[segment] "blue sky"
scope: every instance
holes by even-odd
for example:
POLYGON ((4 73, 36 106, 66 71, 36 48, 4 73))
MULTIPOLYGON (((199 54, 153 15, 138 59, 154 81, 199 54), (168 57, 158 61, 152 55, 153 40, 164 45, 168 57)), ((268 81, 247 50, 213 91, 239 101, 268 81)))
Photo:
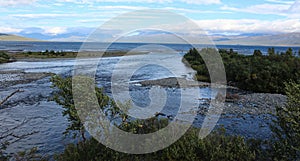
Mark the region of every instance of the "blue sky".
POLYGON ((8 33, 41 39, 50 40, 83 40, 91 32, 105 22, 114 17, 127 12, 142 9, 165 9, 185 16, 189 18, 199 25, 202 29, 212 34, 226 34, 230 35, 248 33, 283 33, 300 32, 300 3, 292 0, 194 0, 100 0, 0 0, 0 33, 8 33))

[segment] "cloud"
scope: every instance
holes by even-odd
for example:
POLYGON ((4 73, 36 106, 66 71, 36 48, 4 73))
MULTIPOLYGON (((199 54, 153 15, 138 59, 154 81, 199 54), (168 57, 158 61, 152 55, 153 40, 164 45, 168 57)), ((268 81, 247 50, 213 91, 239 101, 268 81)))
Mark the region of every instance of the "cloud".
POLYGON ((49 13, 45 14, 13 14, 9 15, 12 17, 19 18, 32 18, 30 19, 39 18, 50 18, 65 17, 69 17, 80 16, 77 14, 50 14, 52 13, 48 14, 49 13))
POLYGON ((138 10, 145 9, 149 9, 149 7, 135 6, 102 6, 97 8, 101 9, 99 8, 104 9, 118 9, 133 10, 138 10))
POLYGON ((300 18, 300 11, 299 13, 300 9, 300 1, 299 0, 294 3, 294 4, 290 6, 289 11, 289 16, 287 17, 292 18, 300 18))
POLYGON ((180 0, 180 1, 190 4, 221 4, 221 1, 219 0, 180 0))
POLYGON ((290 4, 274 4, 264 3, 266 4, 253 5, 248 7, 242 8, 231 7, 226 5, 220 8, 223 10, 233 11, 238 12, 242 12, 258 14, 272 14, 286 16, 288 15, 288 11, 291 6, 290 4))
POLYGON ((271 14, 275 15, 284 16, 290 19, 293 19, 300 18, 300 11, 299 13, 300 7, 300 1, 291 1, 273 0, 266 0, 267 2, 271 2, 262 4, 254 5, 242 8, 232 7, 225 5, 222 7, 221 8, 222 10, 238 12, 242 12, 254 14, 271 14))
POLYGON ((181 2, 189 4, 206 4, 204 5, 213 4, 221 4, 221 0, 143 0, 145 1, 137 0, 56 0, 59 2, 65 2, 81 4, 90 4, 100 2, 111 2, 115 3, 122 2, 129 3, 133 2, 140 3, 168 3, 181 2))
POLYGON ((226 11, 212 10, 196 10, 184 8, 168 7, 164 7, 166 8, 161 8, 164 9, 174 11, 179 11, 185 13, 192 13, 207 14, 214 14, 218 13, 223 14, 228 14, 233 12, 226 11))
POLYGON ((0 6, 9 6, 24 5, 32 4, 38 1, 36 0, 0 0, 0 6))
POLYGON ((211 32, 218 32, 239 33, 283 33, 300 32, 300 20, 298 19, 285 19, 279 20, 269 21, 250 19, 242 19, 238 20, 234 19, 219 19, 215 20, 201 20, 195 21, 201 29, 211 32))
POLYGON ((45 29, 44 27, 44 32, 45 34, 54 35, 62 34, 67 32, 67 28, 63 27, 46 27, 45 29))
POLYGON ((14 28, 8 27, 0 27, 0 33, 17 33, 21 31, 23 30, 21 29, 14 28))
POLYGON ((264 0, 267 2, 278 3, 283 4, 287 4, 291 5, 296 1, 292 1, 280 0, 264 0))

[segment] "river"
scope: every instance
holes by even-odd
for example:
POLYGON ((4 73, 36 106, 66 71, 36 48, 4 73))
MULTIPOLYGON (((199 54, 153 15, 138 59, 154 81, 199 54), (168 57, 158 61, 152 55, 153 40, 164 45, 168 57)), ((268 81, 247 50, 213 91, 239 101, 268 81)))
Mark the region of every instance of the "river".
MULTIPOLYGON (((66 130, 68 122, 67 118, 62 116, 62 108, 50 99, 54 90, 51 87, 50 76, 27 83, 21 83, 11 86, 0 88, 0 98, 3 98, 18 89, 25 91, 18 93, 6 102, 5 109, 0 109, 0 135, 11 134, 1 140, 1 142, 7 141, 12 143, 6 149, 6 153, 14 153, 34 147, 38 148, 40 154, 51 156, 56 153, 61 152, 67 144, 75 142, 70 136, 65 137, 62 133, 66 130)), ((103 87, 108 95, 111 95, 111 76, 113 72, 120 74, 124 74, 132 67, 136 67, 136 63, 148 64, 140 68, 136 69, 129 80, 117 80, 120 81, 127 81, 131 83, 130 88, 130 95, 134 104, 144 107, 150 104, 149 93, 150 87, 140 85, 138 81, 159 79, 171 77, 180 77, 188 79, 192 79, 194 71, 182 63, 182 57, 180 54, 168 53, 151 53, 151 55, 146 57, 142 55, 126 56, 126 66, 117 68, 115 67, 125 57, 109 57, 101 59, 98 65, 95 79, 99 87, 103 87), (166 67, 156 64, 161 64, 162 61, 166 67)), ((233 112, 223 115, 219 121, 216 127, 224 126, 228 133, 242 135, 246 137, 267 138, 271 136, 271 132, 269 126, 272 117, 266 113, 255 114, 251 113, 238 114, 233 112)), ((0 72, 19 70, 28 73, 34 73, 49 72, 65 76, 71 76, 76 60, 74 59, 49 59, 45 60, 21 61, 5 64, 0 64, 0 72)), ((167 100, 162 112, 167 116, 175 116, 178 110, 180 94, 181 89, 173 87, 159 87, 167 91, 167 100)), ((215 91, 208 87, 194 87, 199 93, 200 98, 210 98, 215 91)), ((205 115, 198 114, 193 124, 197 127, 201 127, 205 115)), ((10 81, 19 78, 17 76, 1 74, 0 81, 10 81)), ((87 63, 94 59, 84 59, 83 61, 87 63)), ((200 105, 197 109, 206 108, 200 105)), ((191 100, 197 100, 191 95, 191 100)), ((186 113, 187 118, 190 113, 186 113)))

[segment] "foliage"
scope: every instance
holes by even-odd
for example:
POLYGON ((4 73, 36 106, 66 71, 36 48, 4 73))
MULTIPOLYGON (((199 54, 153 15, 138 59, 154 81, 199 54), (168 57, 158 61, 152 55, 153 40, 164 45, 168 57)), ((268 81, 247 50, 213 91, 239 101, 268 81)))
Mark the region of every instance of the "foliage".
MULTIPOLYGON (((64 108, 63 115, 63 116, 67 116, 70 123, 67 129, 66 130, 65 134, 71 134, 73 133, 74 137, 81 135, 82 139, 86 141, 85 133, 85 129, 79 117, 76 109, 74 104, 72 88, 72 78, 64 78, 56 75, 51 78, 51 82, 53 83, 52 87, 58 89, 54 95, 53 98, 54 102, 55 101, 64 108), (77 133, 72 132, 77 131, 77 133)), ((95 91, 97 96, 99 105, 101 109, 101 110, 105 110, 107 115, 108 116, 113 119, 116 115, 120 115, 123 113, 117 107, 114 101, 111 100, 108 96, 104 94, 102 89, 96 87, 95 91)), ((84 81, 91 81, 93 80, 88 80, 85 78, 81 79, 84 81)))
POLYGON ((66 55, 66 52, 58 51, 50 50, 52 51, 45 50, 47 51, 41 52, 30 52, 30 51, 25 54, 30 55, 38 55, 50 57, 60 57, 58 56, 62 57, 66 55))
MULTIPOLYGON (((138 155, 134 155, 117 152, 113 150, 106 147, 92 138, 86 141, 86 143, 81 142, 77 144, 70 144, 65 150, 62 154, 58 154, 55 158, 60 161, 71 161, 76 160, 80 161, 99 160, 130 160, 135 161, 143 160, 147 161, 156 160, 195 160, 199 161, 204 160, 246 160, 256 160, 256 155, 257 147, 252 147, 248 146, 247 142, 241 137, 235 136, 226 136, 223 130, 213 133, 206 138, 202 140, 198 138, 198 129, 192 128, 180 139, 175 143, 169 147, 163 150, 149 154, 138 155)), ((155 126, 155 124, 141 127, 139 122, 133 121, 130 131, 136 131, 132 129, 144 128, 151 129, 153 128, 150 126, 155 126)), ((157 123, 163 123, 156 118, 157 123)))
POLYGON ((26 151, 18 152, 13 158, 14 160, 19 161, 47 161, 48 159, 48 158, 41 156, 37 154, 38 150, 37 148, 33 148, 28 151, 26 151))
MULTIPOLYGON (((275 54, 274 48, 268 49, 268 55, 263 55, 259 50, 255 50, 253 55, 247 56, 238 54, 231 49, 231 50, 220 49, 219 52, 221 55, 225 67, 227 80, 229 85, 233 85, 238 87, 241 89, 257 92, 276 93, 284 93, 284 82, 291 80, 295 81, 299 79, 300 73, 300 58, 293 55, 292 49, 290 48, 284 53, 279 54, 275 54)), ((188 53, 184 55, 184 61, 186 61, 190 64, 193 69, 197 71, 196 79, 200 81, 210 81, 209 73, 203 60, 199 53, 196 49, 191 49, 188 53)), ((203 49, 199 52, 202 54, 208 53, 207 51, 215 49, 203 49)))
POLYGON ((35 147, 27 151, 22 151, 17 153, 12 156, 8 155, 5 155, 2 150, 2 149, 5 150, 7 145, 2 145, 2 147, 0 147, 0 161, 16 160, 17 161, 45 161, 49 160, 49 158, 42 156, 38 154, 38 149, 35 147))
POLYGON ((285 83, 286 87, 285 88, 288 99, 286 106, 282 107, 277 107, 277 119, 275 122, 277 126, 273 126, 272 129, 278 140, 275 144, 274 147, 274 152, 275 156, 274 157, 279 160, 292 160, 299 159, 300 157, 300 86, 299 82, 298 84, 294 82, 288 82, 290 83, 285 83))
POLYGON ((75 58, 77 55, 77 53, 75 52, 57 51, 51 50, 52 51, 47 50, 46 51, 36 52, 29 51, 27 52, 20 53, 13 55, 17 58, 75 58))
MULTIPOLYGON (((208 137, 202 140, 198 138, 198 129, 192 128, 179 140, 176 143, 165 149, 154 153, 141 155, 131 155, 118 152, 110 149, 99 143, 95 139, 90 138, 85 141, 82 141, 76 144, 71 144, 66 147, 65 151, 61 154, 56 155, 55 159, 64 161, 73 160, 151 160, 255 160, 256 158, 257 147, 254 148, 247 143, 242 137, 236 136, 226 136, 224 130, 212 134, 208 137)), ((57 76, 52 78, 53 85, 59 89, 57 94, 55 100, 65 108, 64 115, 68 115, 73 126, 69 126, 68 130, 80 130, 83 128, 73 105, 71 86, 71 78, 64 78, 57 76)), ((160 118, 156 117, 144 120, 135 120, 124 115, 124 113, 118 112, 121 123, 116 126, 125 131, 137 134, 144 134, 154 132, 169 125, 169 120, 166 118, 160 118)), ((101 98, 99 101, 104 98, 109 100, 109 98, 103 94, 102 90, 97 88, 98 92, 97 97, 101 98)), ((111 108, 115 108, 115 104, 107 107, 111 108)))
POLYGON ((11 62, 10 61, 10 56, 7 54, 3 52, 0 52, 0 64, 3 63, 11 62))

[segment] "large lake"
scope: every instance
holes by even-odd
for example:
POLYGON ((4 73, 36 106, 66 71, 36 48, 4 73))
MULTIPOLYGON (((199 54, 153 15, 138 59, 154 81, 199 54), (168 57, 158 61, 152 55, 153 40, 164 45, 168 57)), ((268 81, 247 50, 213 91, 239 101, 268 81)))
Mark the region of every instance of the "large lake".
MULTIPOLYGON (((81 42, 10 42, 0 41, 0 50, 24 51, 43 51, 47 50, 62 51, 79 51, 80 48, 82 44, 81 42)), ((242 54, 248 55, 253 54, 254 50, 261 50, 263 54, 267 54, 268 48, 274 47, 276 52, 282 52, 286 51, 289 47, 267 46, 253 46, 231 45, 216 45, 217 48, 228 49, 232 49, 242 54)), ((135 48, 144 44, 130 43, 115 43, 110 46, 109 50, 127 50, 135 48)), ((191 45, 183 44, 162 44, 164 45, 180 52, 185 52, 189 50, 192 46, 191 45)), ((103 50, 105 49, 100 47, 105 45, 103 43, 89 43, 90 50, 103 50)), ((193 45, 198 48, 214 47, 215 46, 207 45, 193 45)), ((298 52, 300 49, 300 47, 292 47, 294 51, 298 52)))

